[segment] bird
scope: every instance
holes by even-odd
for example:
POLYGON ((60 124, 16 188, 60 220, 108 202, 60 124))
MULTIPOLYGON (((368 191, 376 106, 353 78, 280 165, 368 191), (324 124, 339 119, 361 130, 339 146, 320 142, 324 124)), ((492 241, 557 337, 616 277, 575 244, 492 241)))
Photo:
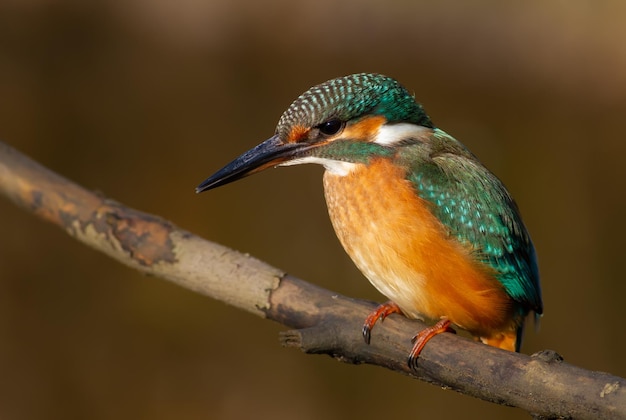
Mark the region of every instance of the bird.
POLYGON ((453 137, 435 126, 415 97, 395 79, 381 74, 359 73, 333 79, 313 87, 302 94, 284 111, 271 137, 238 157, 208 178, 195 189, 198 193, 224 185, 272 167, 314 163, 325 167, 323 178, 324 193, 332 226, 343 247, 356 266, 375 288, 390 300, 376 308, 366 319, 362 328, 363 338, 369 345, 373 326, 395 312, 412 319, 431 320, 434 324, 418 332, 412 339, 413 346, 406 361, 411 368, 417 368, 417 360, 426 343, 437 334, 455 331, 453 326, 468 331, 475 339, 493 347, 519 352, 526 318, 533 311, 536 321, 544 314, 536 252, 517 205, 500 179, 487 169, 469 149, 453 137))

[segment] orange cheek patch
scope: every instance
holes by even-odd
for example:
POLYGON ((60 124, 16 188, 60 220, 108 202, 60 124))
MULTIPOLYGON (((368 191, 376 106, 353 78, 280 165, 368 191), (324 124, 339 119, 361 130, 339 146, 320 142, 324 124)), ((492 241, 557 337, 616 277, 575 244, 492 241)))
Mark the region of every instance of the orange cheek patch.
POLYGON ((372 117, 368 117, 361 120, 354 124, 347 125, 341 134, 341 138, 347 138, 355 140, 370 141, 377 134, 379 129, 386 121, 385 117, 381 116, 374 116, 372 117))
POLYGON ((308 136, 309 128, 302 126, 297 125, 292 128, 286 143, 297 143, 301 141, 308 136))

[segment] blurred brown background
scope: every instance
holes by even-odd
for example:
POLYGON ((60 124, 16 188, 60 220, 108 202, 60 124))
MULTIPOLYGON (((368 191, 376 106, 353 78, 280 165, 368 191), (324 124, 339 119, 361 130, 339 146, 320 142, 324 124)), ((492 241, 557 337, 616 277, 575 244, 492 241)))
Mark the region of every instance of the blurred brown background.
MULTIPOLYGON (((330 78, 355 72, 381 72, 395 77, 416 94, 437 125, 466 143, 508 186, 519 203, 538 250, 546 311, 538 335, 529 328, 523 349, 527 354, 550 347, 578 366, 626 376, 624 325, 626 286, 623 267, 626 168, 624 130, 626 110, 626 3, 619 1, 524 2, 514 6, 498 1, 294 1, 188 0, 84 1, 76 0, 3 0, 0 4, 0 138, 59 173, 130 206, 162 216, 195 233, 256 256, 295 275, 350 296, 383 301, 343 253, 330 227, 322 194, 321 168, 310 166, 274 170, 197 197, 193 190, 200 181, 238 154, 270 136, 282 111, 305 89, 330 78)), ((353 366, 279 347, 276 334, 283 328, 154 278, 144 277, 75 242, 64 233, 0 199, 0 419, 128 419, 361 418, 528 418, 521 410, 494 406, 370 366, 353 366)))

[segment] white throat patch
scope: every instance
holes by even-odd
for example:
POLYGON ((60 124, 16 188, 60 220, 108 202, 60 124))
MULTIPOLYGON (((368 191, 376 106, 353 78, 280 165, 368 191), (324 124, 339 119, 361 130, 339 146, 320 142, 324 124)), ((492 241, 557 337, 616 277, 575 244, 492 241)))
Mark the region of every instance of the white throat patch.
POLYGON ((327 171, 335 175, 342 176, 346 176, 354 170, 357 165, 356 163, 341 161, 318 157, 310 156, 296 159, 279 164, 278 166, 288 166, 311 163, 323 165, 327 171))

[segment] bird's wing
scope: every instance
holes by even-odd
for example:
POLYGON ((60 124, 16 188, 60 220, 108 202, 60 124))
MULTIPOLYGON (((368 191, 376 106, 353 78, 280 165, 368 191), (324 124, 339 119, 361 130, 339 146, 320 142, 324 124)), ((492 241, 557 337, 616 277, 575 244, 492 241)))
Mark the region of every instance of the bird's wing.
POLYGON ((471 154, 459 154, 445 151, 413 165, 408 172, 408 179, 414 186, 419 196, 433 204, 433 212, 448 229, 450 235, 473 248, 477 258, 495 269, 498 273, 498 279, 503 285, 510 296, 527 308, 541 314, 543 310, 535 250, 515 203, 500 180, 490 172, 471 154))

